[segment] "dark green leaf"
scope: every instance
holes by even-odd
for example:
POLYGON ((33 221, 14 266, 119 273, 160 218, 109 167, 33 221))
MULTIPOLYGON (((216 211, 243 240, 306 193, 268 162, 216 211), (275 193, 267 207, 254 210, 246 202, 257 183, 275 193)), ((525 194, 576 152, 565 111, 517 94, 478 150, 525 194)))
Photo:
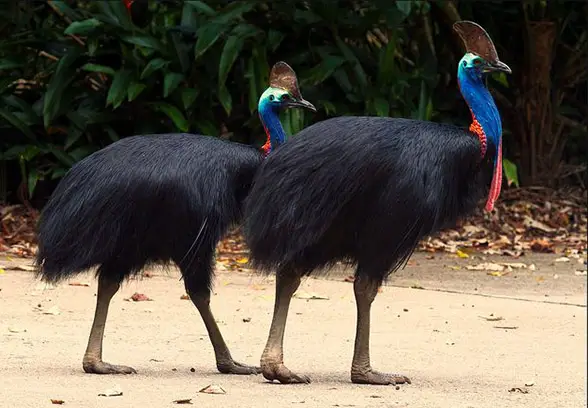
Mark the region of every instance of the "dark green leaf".
POLYGON ((230 115, 232 108, 232 98, 230 93, 226 87, 225 86, 221 86, 218 91, 218 97, 219 101, 225 110, 228 116, 229 115, 230 115))
POLYGON ((114 130, 111 126, 107 125, 104 128, 106 131, 109 137, 112 142, 116 142, 116 141, 120 140, 120 138, 119 136, 114 130))
POLYGON ((66 1, 57 0, 53 0, 52 2, 51 0, 51 6, 65 16, 72 20, 79 20, 83 18, 80 14, 80 13, 73 9, 68 5, 66 1))
POLYGON ((276 50, 281 43, 285 37, 285 35, 281 32, 271 29, 270 29, 268 33, 268 44, 272 52, 276 50))
POLYGON ((167 51, 163 45, 160 41, 150 36, 144 35, 140 35, 130 36, 124 35, 119 37, 124 41, 135 45, 152 49, 156 50, 161 53, 165 55, 167 54, 167 51))
POLYGON ((51 179, 57 179, 62 177, 67 173, 67 169, 60 167, 58 168, 54 168, 51 175, 51 179))
POLYGON ((29 103, 19 97, 15 95, 10 95, 5 97, 2 97, 2 101, 7 105, 15 108, 20 110, 18 117, 22 118, 21 120, 28 126, 34 125, 42 123, 41 119, 37 113, 29 103))
POLYGON ((5 70, 9 70, 22 67, 24 63, 12 58, 8 58, 0 60, 0 71, 5 70))
POLYGON ((0 117, 2 117, 9 123, 23 133, 27 137, 32 141, 36 141, 36 136, 24 122, 17 117, 11 112, 0 108, 0 117))
POLYGON ((225 44, 220 58, 219 67, 219 73, 218 82, 219 88, 224 87, 229 72, 242 49, 244 44, 245 38, 240 36, 231 35, 227 40, 225 44))
POLYGON ((326 56, 318 65, 311 69, 305 77, 305 81, 300 81, 303 83, 307 83, 310 85, 316 85, 321 83, 331 76, 345 61, 345 59, 341 57, 337 56, 326 56))
POLYGON ((58 63, 56 70, 51 79, 44 97, 44 104, 43 108, 44 124, 46 129, 59 111, 63 102, 63 93, 65 89, 75 77, 75 69, 74 64, 82 53, 82 50, 76 47, 71 49, 58 63))
POLYGON ((184 79, 184 75, 178 73, 170 72, 165 75, 164 80, 164 97, 167 98, 179 85, 184 79))
POLYGON ((48 145, 47 150, 53 154, 61 163, 68 167, 71 167, 74 163, 75 165, 75 160, 66 153, 61 150, 53 145, 48 145))
POLYGON ((189 123, 181 112, 178 108, 168 103, 164 102, 158 102, 151 105, 155 108, 155 110, 162 112, 170 118, 178 129, 183 132, 188 132, 189 128, 189 123))
POLYGON ((210 23, 200 28, 197 32, 197 40, 195 46, 195 53, 194 57, 196 61, 200 56, 201 56, 216 42, 223 32, 223 26, 219 24, 215 23, 210 23))
POLYGON ((185 110, 188 110, 192 105, 196 99, 199 93, 200 92, 196 89, 192 88, 183 88, 181 91, 181 96, 183 105, 185 110))
POLYGON ((68 150, 72 145, 76 143, 83 134, 83 129, 77 126, 70 126, 68 129, 67 135, 64 147, 65 150, 68 150))
POLYGON ((352 66, 355 73, 356 79, 361 89, 367 89, 368 80, 367 79, 367 75, 363 68, 361 64, 351 49, 345 42, 344 43, 338 35, 335 39, 337 45, 346 59, 350 62, 352 66))
POLYGON ((27 182, 28 191, 29 197, 30 199, 32 196, 36 186, 39 179, 39 175, 38 171, 36 167, 31 167, 31 168, 28 175, 27 182))
POLYGON ((205 120, 200 120, 195 123, 195 125, 198 130, 200 134, 212 136, 218 136, 218 128, 211 121, 205 120))
POLYGON ((214 16, 217 12, 205 3, 201 1, 185 1, 185 3, 193 8, 198 12, 203 14, 207 16, 214 16))
POLYGON ((148 77, 154 72, 161 69, 168 64, 168 62, 161 58, 155 58, 148 63, 143 70, 141 74, 140 79, 144 79, 148 77))
POLYGON ((114 109, 118 108, 124 100, 127 95, 127 90, 131 81, 131 71, 123 69, 116 73, 114 77, 107 96, 106 106, 112 105, 114 109))
POLYGON ((91 18, 86 20, 80 21, 74 21, 65 29, 64 34, 67 35, 75 35, 77 34, 86 35, 92 32, 102 24, 100 21, 94 18, 91 18))
POLYGON ((412 0, 396 0, 395 4, 398 9, 406 16, 410 14, 412 6, 412 0))
POLYGON ((102 65, 90 63, 89 63, 82 65, 81 69, 86 71, 102 73, 110 75, 115 75, 115 70, 110 67, 102 65))
POLYGON ((376 97, 373 102, 376 114, 381 117, 385 117, 389 115, 389 111, 390 109, 388 101, 383 98, 379 97, 376 97))
POLYGON ((76 162, 81 160, 97 150, 96 149, 95 147, 90 145, 86 145, 75 149, 70 152, 69 153, 69 154, 76 162))
POLYGON ((144 84, 136 82, 133 82, 133 83, 129 86, 127 94, 129 103, 130 102, 137 98, 138 95, 148 87, 144 84))
POLYGON ((182 69, 182 72, 186 73, 190 69, 191 63, 190 56, 189 54, 191 49, 191 45, 186 44, 182 39, 182 37, 177 33, 172 33, 172 39, 178 60, 182 69))
POLYGON ((242 17, 242 13, 243 14, 249 11, 254 8, 257 2, 255 0, 251 1, 238 1, 230 2, 227 6, 217 13, 215 20, 223 25, 235 19, 242 17))

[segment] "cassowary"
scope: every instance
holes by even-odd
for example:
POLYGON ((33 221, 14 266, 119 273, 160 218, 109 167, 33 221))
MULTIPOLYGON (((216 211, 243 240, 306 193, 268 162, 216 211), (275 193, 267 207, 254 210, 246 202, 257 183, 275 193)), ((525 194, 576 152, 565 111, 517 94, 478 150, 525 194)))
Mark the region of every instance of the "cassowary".
POLYGON ((351 382, 363 384, 390 384, 411 382, 405 375, 376 372, 370 365, 369 341, 371 305, 383 280, 407 261, 421 238, 455 222, 457 218, 472 211, 491 185, 486 209, 491 210, 499 194, 501 181, 501 120, 496 106, 484 82, 485 74, 495 71, 511 72, 509 67, 499 60, 493 44, 486 32, 475 23, 464 21, 455 24, 454 28, 465 43, 467 52, 460 61, 457 75, 462 95, 472 111, 473 123, 468 130, 446 124, 397 118, 371 117, 338 117, 319 122, 303 130, 266 160, 258 171, 245 205, 245 234, 253 266, 266 273, 276 269, 277 276, 275 306, 268 340, 261 358, 262 373, 266 379, 289 383, 310 381, 309 377, 291 372, 283 363, 283 339, 290 299, 299 286, 301 277, 344 260, 356 264, 354 291, 357 308, 357 321, 354 353, 351 368, 351 382), (495 175, 490 182, 493 166, 495 175))
POLYGON ((106 363, 102 359, 102 343, 109 303, 123 281, 138 274, 147 264, 173 262, 180 268, 186 290, 202 317, 214 349, 217 367, 220 372, 234 374, 258 373, 260 368, 247 366, 234 361, 223 339, 209 306, 215 246, 230 226, 241 221, 243 201, 248 193, 255 173, 267 153, 286 139, 279 118, 279 110, 299 106, 316 112, 312 104, 303 99, 298 89, 295 73, 286 63, 279 62, 272 68, 269 87, 260 98, 258 108, 267 136, 263 153, 252 147, 202 135, 184 134, 147 135, 124 138, 89 156, 73 166, 56 188, 42 212, 38 226, 38 252, 36 262, 39 267, 39 274, 44 281, 55 283, 97 266, 98 289, 95 315, 83 361, 83 370, 88 373, 108 374, 136 372, 130 367, 106 363))

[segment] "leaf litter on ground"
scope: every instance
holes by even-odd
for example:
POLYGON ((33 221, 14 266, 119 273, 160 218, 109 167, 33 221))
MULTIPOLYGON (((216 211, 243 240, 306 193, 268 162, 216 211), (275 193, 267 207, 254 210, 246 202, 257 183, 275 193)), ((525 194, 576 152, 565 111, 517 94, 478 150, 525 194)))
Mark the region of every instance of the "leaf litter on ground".
MULTIPOLYGON (((579 189, 566 189, 556 190, 539 187, 507 189, 503 191, 494 212, 490 214, 484 212, 481 205, 471 216, 459 221, 455 228, 449 228, 422 240, 419 245, 418 250, 432 253, 445 252, 456 254, 459 258, 469 258, 468 251, 479 251, 488 255, 504 255, 518 258, 527 252, 554 253, 566 255, 571 252, 585 256, 587 247, 588 211, 586 204, 588 191, 579 189)), ((0 254, 26 258, 36 255, 36 240, 35 227, 38 217, 38 211, 23 205, 0 205, 0 254)), ((239 228, 233 228, 217 246, 216 266, 220 270, 243 272, 249 272, 248 250, 239 228)))

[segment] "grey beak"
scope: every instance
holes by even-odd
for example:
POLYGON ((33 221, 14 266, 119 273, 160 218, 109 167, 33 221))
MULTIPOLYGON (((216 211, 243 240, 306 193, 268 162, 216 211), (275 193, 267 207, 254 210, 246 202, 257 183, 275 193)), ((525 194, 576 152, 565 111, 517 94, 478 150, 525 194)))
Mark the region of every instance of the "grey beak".
POLYGON ((500 71, 505 72, 510 74, 512 72, 509 66, 504 63, 500 61, 496 61, 498 62, 493 62, 493 63, 489 65, 489 69, 495 71, 500 71))
POLYGON ((307 109, 313 112, 317 111, 314 105, 311 103, 303 99, 299 100, 292 100, 288 102, 287 107, 290 108, 294 107, 307 109))

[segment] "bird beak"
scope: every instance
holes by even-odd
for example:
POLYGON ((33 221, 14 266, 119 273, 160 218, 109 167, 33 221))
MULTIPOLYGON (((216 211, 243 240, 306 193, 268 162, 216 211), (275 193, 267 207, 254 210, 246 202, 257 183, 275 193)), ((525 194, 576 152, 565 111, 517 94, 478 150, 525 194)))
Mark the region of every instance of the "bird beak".
POLYGON ((512 72, 509 66, 504 63, 500 61, 496 61, 496 62, 491 63, 487 66, 487 70, 490 71, 500 71, 505 72, 511 74, 512 72))
POLYGON ((291 107, 302 108, 307 109, 313 112, 317 111, 314 105, 311 103, 303 99, 299 99, 301 100, 290 100, 286 105, 287 108, 293 108, 291 107))

